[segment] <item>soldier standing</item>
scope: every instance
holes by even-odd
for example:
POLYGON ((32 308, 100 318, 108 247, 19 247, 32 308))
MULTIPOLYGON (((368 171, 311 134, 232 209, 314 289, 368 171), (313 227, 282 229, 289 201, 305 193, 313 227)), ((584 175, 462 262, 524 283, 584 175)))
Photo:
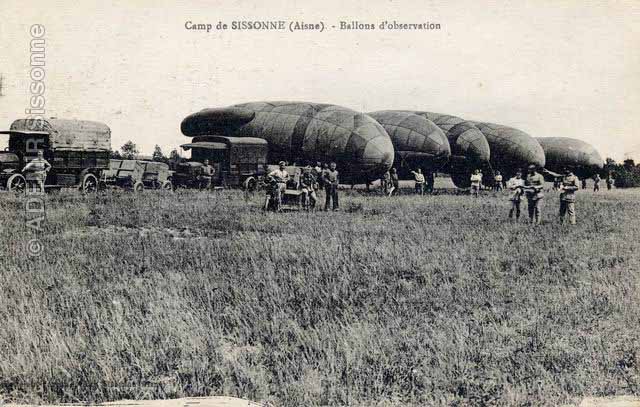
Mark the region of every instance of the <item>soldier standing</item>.
POLYGON ((391 184, 388 195, 390 196, 395 195, 397 195, 399 191, 399 179, 396 168, 391 168, 390 173, 390 184, 391 184))
POLYGON ((614 180, 611 173, 608 173, 607 176, 606 180, 607 190, 611 190, 614 183, 614 180))
POLYGON ((530 221, 538 226, 541 222, 541 210, 542 200, 544 196, 543 192, 542 192, 544 184, 544 179, 542 175, 536 171, 536 166, 531 164, 528 168, 528 174, 525 183, 525 191, 528 203, 528 212, 530 221))
POLYGON ((200 188, 210 189, 212 185, 212 179, 215 173, 215 169, 209 164, 209 160, 205 159, 203 165, 201 169, 200 182, 200 188))
POLYGON ((579 188, 578 183, 578 179, 569 169, 565 169, 564 174, 560 188, 561 192, 560 197, 560 215, 561 223, 564 223, 565 215, 569 214, 569 220, 572 225, 576 224, 575 201, 575 193, 579 188))
POLYGON ((279 161, 279 168, 269 173, 269 176, 274 179, 274 180, 277 185, 277 190, 275 191, 276 197, 276 201, 277 211, 281 210, 282 201, 282 197, 286 189, 287 182, 289 181, 289 174, 285 169, 286 163, 283 161, 279 161))
POLYGON ((336 163, 331 161, 329 169, 323 172, 326 196, 325 201, 325 211, 328 211, 330 204, 332 204, 332 208, 334 211, 338 209, 338 196, 339 174, 336 168, 336 163))
POLYGON ((35 181, 39 186, 42 192, 44 192, 44 186, 47 174, 52 167, 48 161, 44 159, 42 150, 38 150, 37 157, 30 161, 22 170, 25 175, 25 179, 29 181, 35 181))
POLYGON ((316 188, 317 182, 315 177, 311 166, 307 166, 304 170, 301 179, 301 189, 303 196, 303 209, 309 210, 315 207, 317 201, 316 188))
POLYGON ((496 171, 494 178, 494 187, 496 192, 498 192, 502 191, 502 185, 503 177, 500 172, 501 171, 496 171))
POLYGON ((382 191, 384 195, 388 195, 389 194, 389 190, 391 186, 391 176, 389 171, 386 171, 381 179, 381 185, 382 191))
POLYGON ((587 179, 585 178, 583 178, 581 184, 582 189, 586 189, 587 187, 587 179))
POLYGON ((432 194, 434 190, 435 177, 435 173, 433 171, 429 171, 427 172, 426 181, 426 192, 432 194))
POLYGON ((415 182, 415 193, 420 195, 424 195, 425 179, 424 174, 423 174, 421 169, 419 168, 415 171, 411 171, 414 176, 415 182))
POLYGON ((593 178, 594 184, 593 191, 595 192, 599 191, 599 184, 601 180, 601 179, 599 174, 595 174, 593 178))
POLYGON ((478 197, 478 196, 482 181, 482 174, 481 174, 479 169, 475 169, 473 173, 470 178, 471 186, 471 193, 474 197, 478 197))
POLYGON ((515 211, 516 220, 518 220, 520 216, 521 212, 521 196, 523 192, 524 185, 524 181, 522 178, 522 171, 517 171, 515 176, 510 179, 507 184, 508 187, 511 192, 510 199, 511 203, 511 208, 509 212, 509 219, 512 219, 515 211))

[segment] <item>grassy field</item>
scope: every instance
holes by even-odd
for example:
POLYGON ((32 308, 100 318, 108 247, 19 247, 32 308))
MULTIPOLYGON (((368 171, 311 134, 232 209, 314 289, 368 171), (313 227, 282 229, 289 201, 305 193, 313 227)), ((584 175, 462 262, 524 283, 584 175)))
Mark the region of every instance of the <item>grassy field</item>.
POLYGON ((240 191, 131 194, 116 192, 90 197, 67 193, 48 195, 44 231, 37 235, 25 226, 24 198, 0 194, 0 228, 2 267, 0 278, 0 396, 6 400, 41 402, 70 402, 225 394, 283 405, 547 405, 567 402, 586 395, 640 394, 640 190, 617 190, 578 193, 578 225, 561 227, 557 222, 557 194, 548 192, 541 227, 506 221, 507 196, 488 193, 478 199, 460 195, 384 197, 344 191, 340 213, 263 213, 259 209, 262 194, 246 199, 240 191), (35 258, 25 255, 25 244, 36 235, 44 245, 44 252, 35 258))

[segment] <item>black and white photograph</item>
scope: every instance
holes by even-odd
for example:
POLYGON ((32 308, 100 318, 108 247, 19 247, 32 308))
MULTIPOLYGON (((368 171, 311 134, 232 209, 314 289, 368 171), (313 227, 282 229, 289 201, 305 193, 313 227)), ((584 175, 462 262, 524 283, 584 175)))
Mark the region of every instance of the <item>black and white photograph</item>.
POLYGON ((636 0, 424 0, 127 0, 0 0, 0 407, 63 406, 141 407, 488 406, 640 407, 640 136, 640 2, 636 0))

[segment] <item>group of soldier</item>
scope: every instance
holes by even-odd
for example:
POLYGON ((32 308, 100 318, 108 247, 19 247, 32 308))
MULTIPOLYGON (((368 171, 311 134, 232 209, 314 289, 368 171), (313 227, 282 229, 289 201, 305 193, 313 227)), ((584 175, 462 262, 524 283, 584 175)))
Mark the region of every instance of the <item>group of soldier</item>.
MULTIPOLYGON (((543 189, 545 181, 535 165, 530 165, 525 178, 520 170, 512 178, 505 182, 499 171, 494 174, 494 190, 501 191, 504 184, 510 192, 509 197, 511 204, 508 217, 518 220, 521 213, 521 205, 523 194, 526 198, 528 213, 530 222, 537 225, 541 223, 542 201, 544 197, 543 189)), ((302 198, 302 205, 304 209, 310 210, 315 208, 318 201, 318 192, 324 189, 325 195, 324 211, 339 209, 338 187, 339 183, 339 173, 335 162, 322 164, 318 161, 315 166, 308 165, 303 168, 295 189, 300 191, 302 198)), ((571 224, 576 224, 575 192, 586 187, 586 179, 581 180, 567 167, 562 177, 555 178, 553 189, 561 191, 559 215, 562 224, 567 216, 571 224)), ((286 162, 280 161, 277 169, 266 174, 265 181, 267 192, 264 209, 272 207, 277 211, 281 211, 285 193, 293 178, 286 170, 286 162)), ((44 159, 42 151, 38 151, 37 157, 30 161, 22 170, 28 180, 36 183, 44 192, 44 183, 48 172, 51 168, 50 163, 44 159)), ((425 176, 420 168, 410 172, 414 175, 416 194, 422 195, 426 192, 433 192, 434 175, 431 171, 425 176)), ((381 186, 385 195, 392 196, 398 194, 400 185, 397 170, 393 167, 381 178, 381 186)), ((483 174, 476 168, 470 176, 470 193, 477 198, 482 187, 483 174)), ((206 159, 199 179, 205 188, 211 187, 215 170, 206 159)), ((597 173, 593 178, 595 191, 599 190, 600 177, 597 173)), ((606 179, 607 188, 611 189, 614 181, 610 173, 606 179)))
MULTIPOLYGON (((522 195, 524 194, 527 200, 528 213, 530 222, 536 225, 541 224, 541 217, 542 203, 544 196, 543 189, 545 181, 543 175, 538 172, 536 166, 532 165, 528 167, 528 175, 523 179, 522 172, 518 171, 515 176, 507 181, 507 187, 510 192, 511 207, 509 213, 509 218, 512 219, 515 213, 516 220, 519 218, 522 195)), ((575 192, 579 190, 579 179, 569 168, 565 168, 563 176, 557 181, 557 190, 561 191, 559 199, 560 204, 559 213, 561 223, 563 224, 567 215, 571 224, 576 224, 576 210, 575 208, 576 196, 575 192)))
MULTIPOLYGON (((503 187, 507 188, 510 192, 509 197, 511 204, 508 217, 520 219, 522 197, 526 197, 529 218, 530 222, 537 225, 541 223, 542 201, 544 197, 544 178, 535 165, 530 165, 527 170, 527 174, 523 177, 522 171, 517 171, 515 176, 505 182, 499 171, 496 171, 492 189, 497 192, 502 191, 503 187)), ((565 168, 562 176, 554 178, 553 191, 560 191, 560 203, 559 216, 562 224, 567 216, 571 224, 576 224, 576 212, 575 207, 576 197, 575 192, 581 188, 586 190, 586 177, 581 181, 569 168, 565 168)), ((478 197, 480 191, 483 187, 481 170, 475 169, 470 178, 470 192, 472 196, 478 197)), ((600 176, 596 173, 593 177, 594 192, 599 191, 600 176)), ((609 174, 606 178, 607 189, 611 190, 614 183, 613 175, 609 174)))
MULTIPOLYGON (((324 210, 327 211, 331 208, 334 212, 339 209, 338 187, 339 183, 339 173, 335 162, 322 164, 318 161, 315 166, 308 165, 303 168, 298 180, 302 203, 303 208, 307 210, 315 209, 316 205, 319 201, 318 192, 324 189, 325 195, 325 201, 324 210)), ((281 211, 285 193, 290 183, 297 183, 286 169, 286 162, 280 161, 277 169, 267 173, 265 178, 266 192, 266 196, 264 206, 265 210, 272 208, 277 211, 281 211)), ((298 185, 292 186, 297 190, 298 185)))

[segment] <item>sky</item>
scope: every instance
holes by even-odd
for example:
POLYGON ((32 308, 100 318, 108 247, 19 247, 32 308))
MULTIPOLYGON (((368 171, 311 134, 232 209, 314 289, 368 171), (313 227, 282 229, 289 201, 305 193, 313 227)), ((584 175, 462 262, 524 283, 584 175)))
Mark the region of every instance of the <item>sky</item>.
POLYGON ((148 155, 158 143, 165 153, 189 140, 179 132, 180 122, 187 115, 200 109, 261 100, 290 100, 333 103, 364 112, 386 109, 426 110, 516 127, 535 137, 560 136, 577 138, 592 144, 604 157, 640 159, 640 33, 634 26, 640 19, 640 1, 555 0, 467 1, 326 0, 322 1, 272 0, 267 2, 236 0, 171 2, 142 0, 104 2, 55 0, 43 1, 0 0, 0 74, 4 78, 0 102, 0 129, 8 129, 13 120, 23 117, 30 102, 30 27, 37 23, 45 27, 45 116, 102 121, 111 127, 114 150, 131 139, 148 155), (278 20, 325 24, 326 31, 282 31, 186 30, 185 22, 217 24, 236 20, 254 21, 278 20), (356 31, 332 29, 342 21, 378 24, 384 20, 406 23, 440 23, 441 30, 411 31, 356 31))

